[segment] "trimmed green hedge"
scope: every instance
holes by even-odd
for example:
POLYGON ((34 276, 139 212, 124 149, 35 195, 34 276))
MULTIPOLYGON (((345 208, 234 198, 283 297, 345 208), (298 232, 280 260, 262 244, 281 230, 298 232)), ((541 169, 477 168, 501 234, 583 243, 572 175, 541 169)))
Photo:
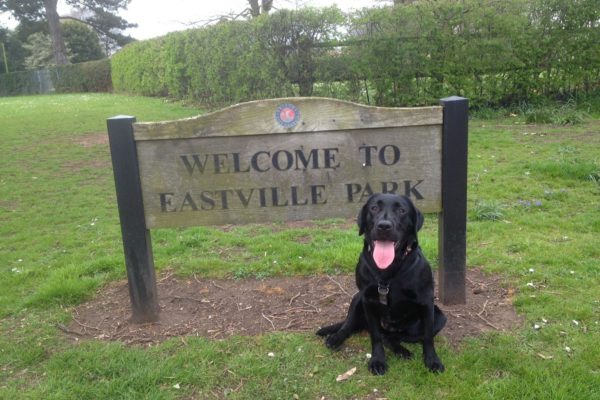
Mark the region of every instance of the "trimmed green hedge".
POLYGON ((60 93, 77 92, 108 92, 112 90, 111 71, 111 64, 109 59, 82 63, 50 67, 46 70, 13 72, 5 74, 0 74, 0 96, 4 96, 45 93, 52 92, 60 93))
POLYGON ((596 0, 464 0, 459 2, 452 0, 414 2, 411 6, 365 10, 352 19, 350 31, 361 32, 360 40, 348 49, 351 72, 368 82, 371 102, 383 105, 421 104, 435 102, 439 98, 453 93, 469 97, 471 104, 478 106, 508 105, 534 101, 538 98, 563 98, 594 90, 600 82, 600 9, 596 0))
POLYGON ((320 95, 385 106, 415 105, 436 103, 439 98, 452 94, 467 96, 474 107, 512 105, 544 98, 565 98, 597 90, 600 85, 600 13, 596 0, 422 0, 411 4, 367 9, 345 16, 336 8, 319 9, 283 10, 248 21, 231 21, 129 45, 113 56, 113 82, 115 91, 189 99, 210 104, 226 104, 255 99, 296 95, 320 95))
POLYGON ((110 59, 103 60, 86 62, 51 68, 51 74, 56 92, 62 93, 71 92, 112 92, 111 67, 110 59))
POLYGON ((173 33, 163 37, 130 44, 113 56, 112 60, 114 89, 119 92, 192 99, 209 104, 226 104, 255 99, 311 94, 302 91, 295 83, 302 81, 308 82, 311 89, 318 73, 312 69, 324 50, 312 49, 313 45, 319 40, 328 40, 334 37, 338 22, 343 21, 343 16, 337 8, 312 9, 308 8, 300 11, 282 10, 271 16, 262 16, 251 21, 227 21, 203 28, 173 33))
POLYGON ((221 23, 215 26, 170 34, 164 37, 130 44, 112 57, 113 83, 115 91, 154 96, 168 96, 178 98, 189 98, 208 103, 232 103, 237 101, 280 96, 291 94, 291 85, 286 81, 271 54, 265 51, 256 34, 257 27, 253 24, 243 21, 221 23))

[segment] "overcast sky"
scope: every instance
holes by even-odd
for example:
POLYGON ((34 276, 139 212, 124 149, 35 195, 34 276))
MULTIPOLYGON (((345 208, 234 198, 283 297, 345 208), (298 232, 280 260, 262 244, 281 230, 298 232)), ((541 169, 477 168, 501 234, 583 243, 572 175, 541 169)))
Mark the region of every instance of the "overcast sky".
MULTIPOLYGON (((219 15, 226 15, 230 13, 239 13, 248 6, 247 0, 132 0, 127 10, 121 12, 121 16, 131 23, 135 23, 139 26, 126 32, 138 39, 145 39, 166 34, 173 31, 188 29, 192 22, 204 21, 219 15)), ((342 10, 358 9, 376 4, 378 0, 310 0, 306 1, 298 0, 274 0, 274 6, 278 8, 294 8, 296 4, 322 7, 337 4, 342 10)), ((65 4, 64 0, 59 0, 59 14, 63 15, 68 14, 69 9, 65 4)), ((8 21, 5 14, 0 20, 2 24, 14 28, 17 24, 13 21, 8 21)))

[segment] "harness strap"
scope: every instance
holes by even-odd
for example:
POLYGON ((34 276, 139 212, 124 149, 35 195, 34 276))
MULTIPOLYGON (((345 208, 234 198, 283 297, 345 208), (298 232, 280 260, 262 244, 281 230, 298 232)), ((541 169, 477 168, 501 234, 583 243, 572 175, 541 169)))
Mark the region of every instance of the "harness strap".
POLYGON ((389 285, 388 284, 383 282, 379 282, 378 285, 379 302, 382 304, 387 306, 388 304, 389 285))
MULTIPOLYGON (((388 306, 389 284, 390 283, 383 281, 378 281, 378 290, 379 300, 380 304, 384 305, 388 306)), ((413 251, 412 246, 407 246, 402 256, 402 260, 403 260, 413 251)))

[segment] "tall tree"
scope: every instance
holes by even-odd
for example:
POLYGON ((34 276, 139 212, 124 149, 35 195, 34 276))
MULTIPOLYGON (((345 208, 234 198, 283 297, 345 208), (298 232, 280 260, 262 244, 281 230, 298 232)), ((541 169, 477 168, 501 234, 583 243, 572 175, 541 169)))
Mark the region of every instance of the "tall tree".
POLYGON ((65 43, 60 24, 60 18, 57 9, 57 4, 58 0, 44 0, 45 13, 49 28, 52 42, 52 49, 54 60, 57 65, 67 64, 70 63, 68 57, 65 43))
MULTIPOLYGON (((118 11, 126 8, 131 0, 65 0, 68 5, 87 12, 79 20, 91 27, 108 42, 112 41, 119 46, 133 39, 123 36, 119 31, 135 26, 117 15, 118 11)), ((19 22, 44 20, 47 22, 52 43, 54 62, 58 64, 67 64, 69 61, 60 23, 61 18, 57 11, 57 0, 0 0, 0 11, 9 11, 19 22)))
POLYGON ((91 28, 80 22, 74 21, 66 21, 62 23, 62 27, 67 48, 69 54, 69 58, 72 63, 77 63, 103 59, 106 55, 100 45, 99 38, 91 28))

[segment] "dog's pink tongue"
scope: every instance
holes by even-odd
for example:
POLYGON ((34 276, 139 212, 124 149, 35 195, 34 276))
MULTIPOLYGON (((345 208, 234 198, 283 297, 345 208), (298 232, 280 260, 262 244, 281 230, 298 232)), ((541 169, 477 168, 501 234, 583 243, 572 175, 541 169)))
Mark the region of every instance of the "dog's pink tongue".
POLYGON ((395 256, 395 243, 392 241, 375 241, 374 244, 373 257, 376 264, 378 268, 382 269, 386 269, 393 261, 395 256))

